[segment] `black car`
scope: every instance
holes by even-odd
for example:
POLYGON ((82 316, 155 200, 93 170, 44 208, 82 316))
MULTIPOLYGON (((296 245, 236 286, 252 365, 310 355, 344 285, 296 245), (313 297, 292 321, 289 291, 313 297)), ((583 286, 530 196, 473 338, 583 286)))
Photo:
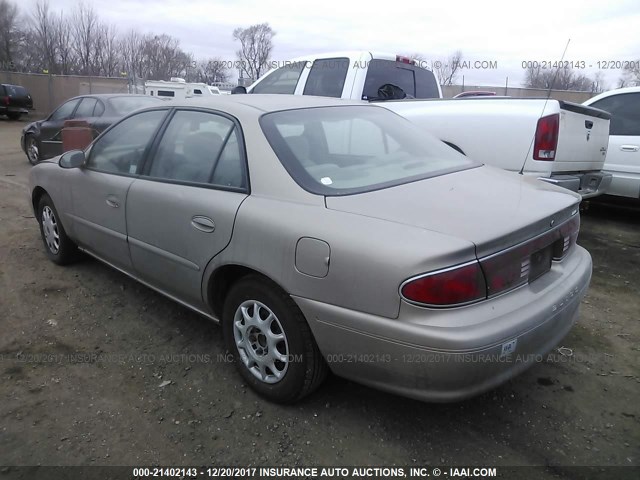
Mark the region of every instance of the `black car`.
POLYGON ((75 97, 62 104, 45 119, 31 123, 22 130, 21 145, 29 160, 33 164, 45 159, 51 158, 63 153, 62 138, 62 130, 66 120, 85 120, 92 129, 94 138, 117 120, 137 109, 156 105, 164 101, 151 96, 127 94, 95 94, 75 97))
POLYGON ((0 115, 5 115, 12 120, 18 120, 23 114, 28 114, 30 109, 33 109, 33 101, 28 91, 23 86, 8 84, 0 84, 0 115))

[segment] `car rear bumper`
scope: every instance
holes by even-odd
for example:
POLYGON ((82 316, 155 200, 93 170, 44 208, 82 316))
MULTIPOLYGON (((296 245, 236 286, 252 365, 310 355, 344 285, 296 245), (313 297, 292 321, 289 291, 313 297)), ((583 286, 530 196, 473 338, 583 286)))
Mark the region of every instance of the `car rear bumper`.
POLYGON ((551 177, 539 177, 539 179, 568 189, 578 193, 585 199, 595 197, 606 193, 612 181, 612 176, 610 173, 598 171, 599 172, 593 172, 569 174, 552 174, 551 177))
POLYGON ((27 114, 30 112, 27 108, 15 106, 3 106, 5 107, 0 107, 0 114, 7 114, 12 113, 27 114))
POLYGON ((534 364, 543 360, 543 356, 562 340, 576 320, 580 302, 590 283, 592 264, 590 254, 577 245, 575 250, 561 262, 555 264, 549 272, 532 283, 509 293, 477 304, 459 308, 435 310, 422 308, 402 303, 398 319, 388 319, 298 297, 293 297, 307 318, 320 349, 333 372, 340 376, 381 389, 422 400, 443 402, 464 399, 495 387, 534 364))

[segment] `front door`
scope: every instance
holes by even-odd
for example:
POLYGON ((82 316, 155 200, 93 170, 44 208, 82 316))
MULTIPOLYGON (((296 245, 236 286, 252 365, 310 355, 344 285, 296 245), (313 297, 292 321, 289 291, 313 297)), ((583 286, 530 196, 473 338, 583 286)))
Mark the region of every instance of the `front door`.
POLYGON ((116 125, 92 146, 85 166, 75 171, 70 183, 73 202, 72 210, 74 235, 82 247, 104 260, 120 268, 127 270, 132 269, 127 240, 126 217, 125 210, 127 195, 147 151, 167 111, 163 109, 145 112, 133 116, 116 125))

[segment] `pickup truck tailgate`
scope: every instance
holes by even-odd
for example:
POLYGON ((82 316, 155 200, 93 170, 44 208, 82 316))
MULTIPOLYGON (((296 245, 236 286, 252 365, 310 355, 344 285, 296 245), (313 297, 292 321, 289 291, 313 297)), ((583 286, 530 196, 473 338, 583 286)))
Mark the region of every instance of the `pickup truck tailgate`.
POLYGON ((560 122, 558 143, 556 153, 556 159, 553 163, 553 173, 568 172, 577 172, 600 171, 604 165, 609 138, 609 128, 610 116, 607 112, 594 108, 568 102, 560 101, 560 122))

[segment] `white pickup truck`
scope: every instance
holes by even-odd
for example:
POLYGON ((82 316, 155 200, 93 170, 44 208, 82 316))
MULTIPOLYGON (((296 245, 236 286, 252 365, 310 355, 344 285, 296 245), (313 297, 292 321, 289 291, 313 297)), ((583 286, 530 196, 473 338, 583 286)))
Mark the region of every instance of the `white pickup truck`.
POLYGON ((612 114, 610 132, 609 149, 603 170, 613 175, 612 183, 606 193, 608 194, 636 199, 640 199, 640 87, 628 87, 606 92, 587 100, 584 104, 607 111, 612 114))
POLYGON ((568 188, 587 198, 604 193, 611 181, 611 174, 601 172, 606 156, 609 137, 609 114, 596 108, 550 99, 520 99, 491 96, 480 96, 446 100, 442 99, 441 89, 432 71, 420 67, 411 59, 397 55, 366 52, 338 52, 296 58, 268 72, 245 90, 239 86, 233 93, 248 93, 312 95, 371 101, 381 101, 381 105, 418 124, 457 150, 481 162, 508 170, 538 177, 543 180, 568 188))

